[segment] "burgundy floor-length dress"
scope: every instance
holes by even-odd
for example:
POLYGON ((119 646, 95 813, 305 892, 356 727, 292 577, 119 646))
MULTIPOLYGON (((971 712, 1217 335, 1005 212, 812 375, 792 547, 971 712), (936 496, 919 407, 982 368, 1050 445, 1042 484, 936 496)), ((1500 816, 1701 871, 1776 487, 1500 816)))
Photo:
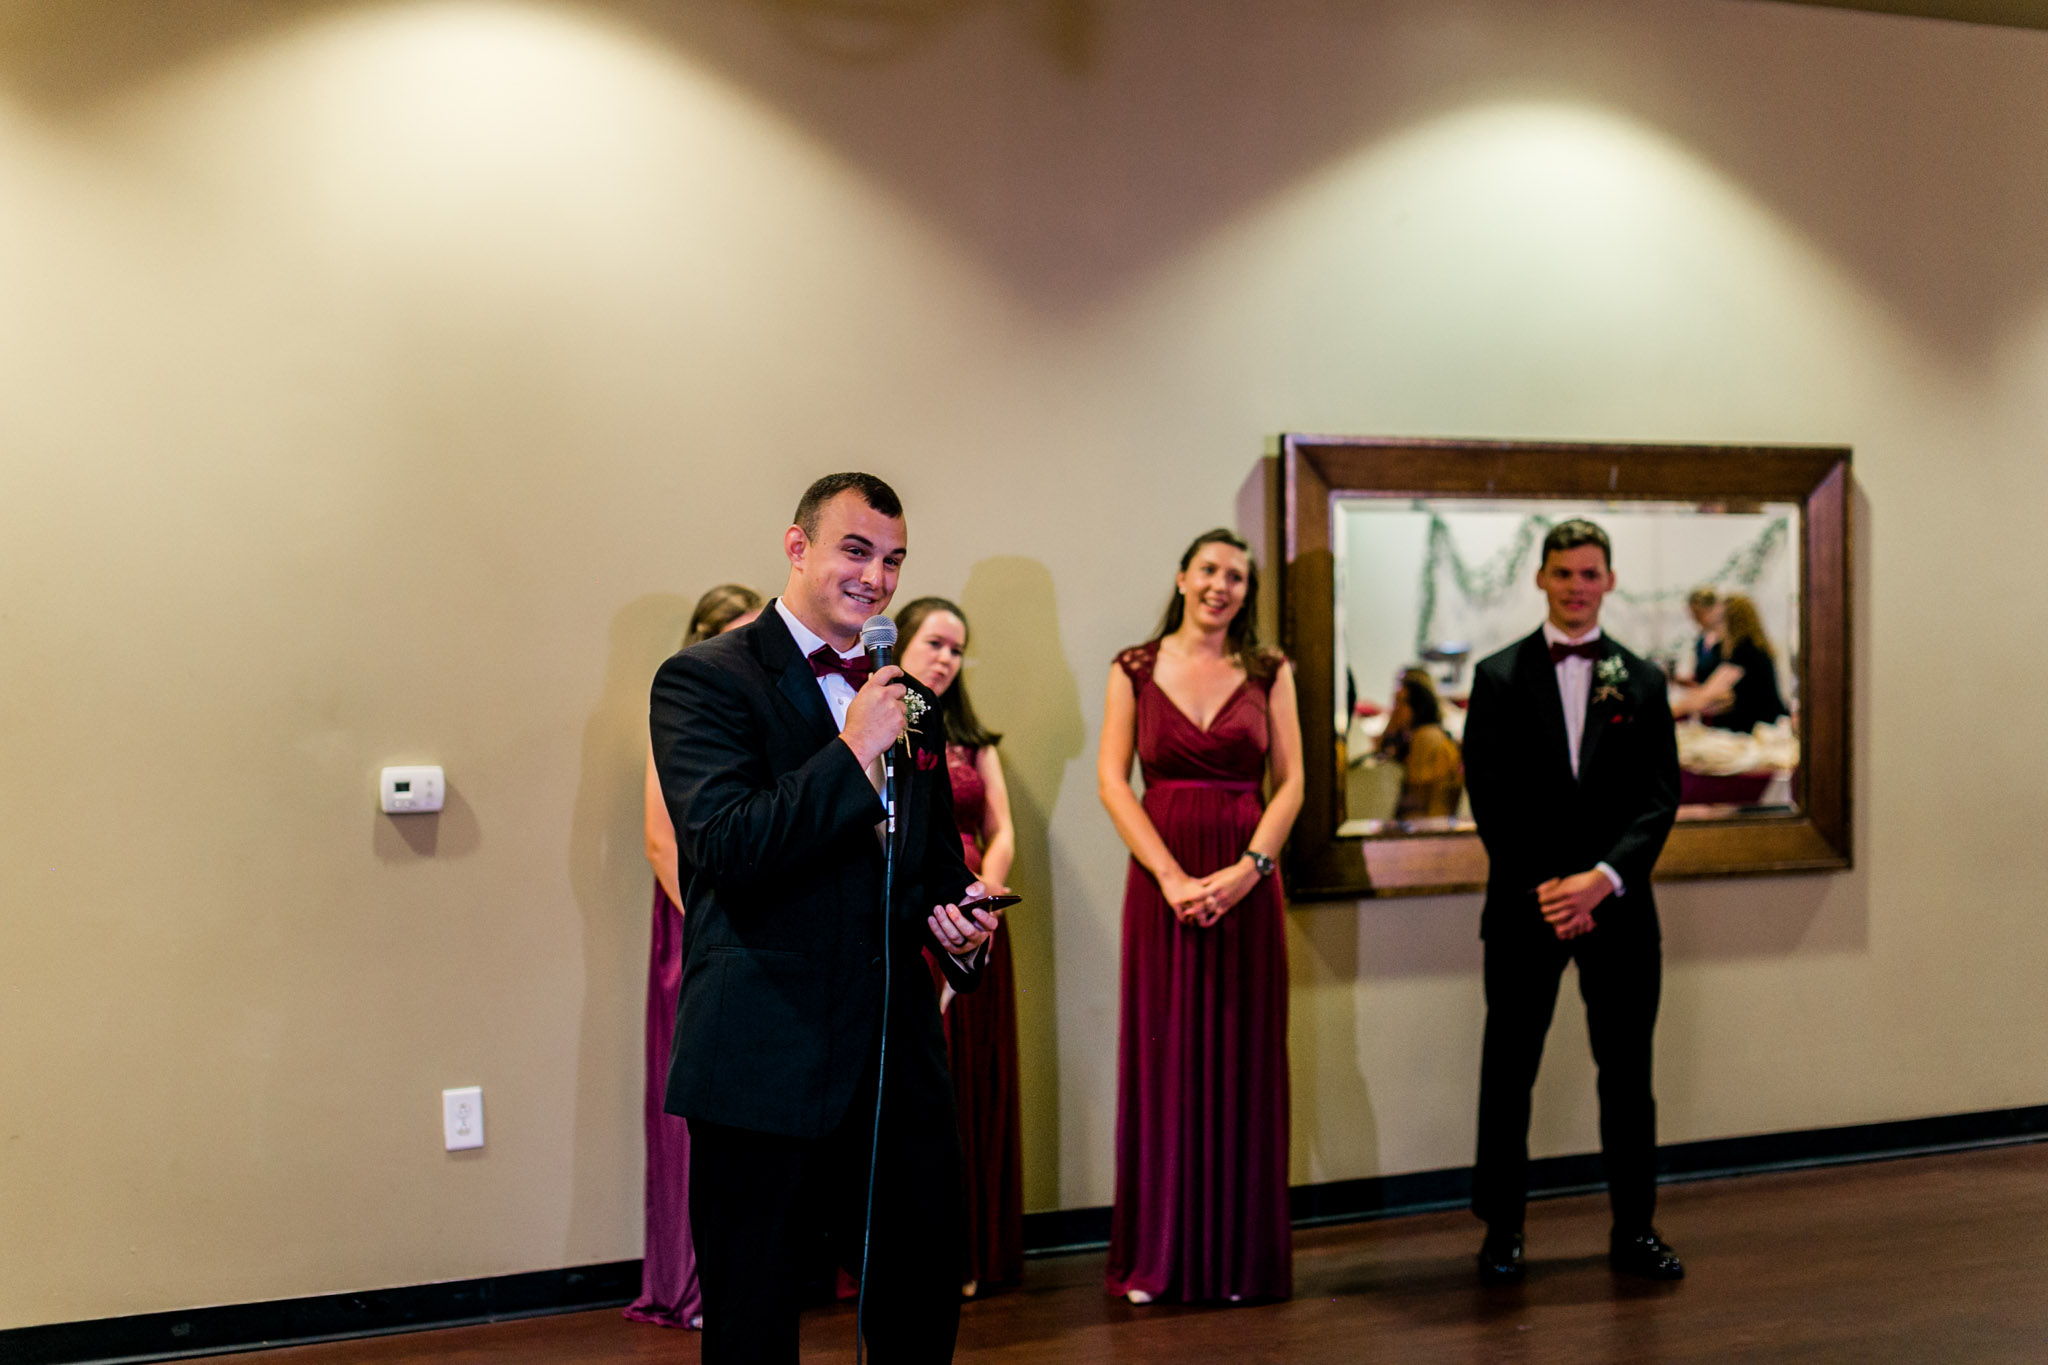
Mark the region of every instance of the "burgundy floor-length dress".
POLYGON ((688 1215, 689 1136, 686 1121, 665 1112, 664 1104, 681 975, 683 916, 657 880, 654 896, 645 1040, 645 1191, 644 1254, 641 1295, 623 1312, 630 1319, 670 1327, 701 1327, 702 1300, 688 1215))
MULTIPOLYGON (((1181 924, 1151 875, 1133 859, 1127 877, 1123 929, 1116 1184, 1106 1285, 1111 1294, 1139 1289, 1159 1299, 1207 1302, 1285 1298, 1293 1288, 1288 1197, 1289 1091, 1286 1039, 1287 988, 1282 895, 1277 875, 1264 878, 1212 928, 1181 924)), ((1187 874, 1202 877, 1241 858, 1262 814, 1261 785, 1267 757, 1269 680, 1247 679, 1204 731, 1151 680, 1159 646, 1155 641, 1117 656, 1134 689, 1137 751, 1145 786, 1143 809, 1187 874)))
MULTIPOLYGON (((1021 1153, 1017 1016, 1014 972, 1006 920, 994 934, 984 975, 976 989, 952 999, 944 1018, 962 1144, 968 1220, 968 1257, 965 1278, 989 1286, 1021 1280, 1023 1265, 1021 1153)), ((976 766, 977 751, 949 743, 947 753, 956 817, 968 866, 979 876, 981 869, 980 833, 986 805, 986 786, 976 766)))

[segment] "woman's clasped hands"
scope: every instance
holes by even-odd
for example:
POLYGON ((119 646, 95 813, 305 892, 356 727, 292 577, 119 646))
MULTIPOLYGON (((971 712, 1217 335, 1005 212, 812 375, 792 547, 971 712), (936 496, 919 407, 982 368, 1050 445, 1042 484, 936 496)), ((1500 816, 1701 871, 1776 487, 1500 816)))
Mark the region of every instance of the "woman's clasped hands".
POLYGON ((1261 875, 1248 856, 1203 877, 1196 878, 1177 872, 1159 880, 1162 893, 1181 922, 1203 928, 1212 927, 1257 885, 1261 875))

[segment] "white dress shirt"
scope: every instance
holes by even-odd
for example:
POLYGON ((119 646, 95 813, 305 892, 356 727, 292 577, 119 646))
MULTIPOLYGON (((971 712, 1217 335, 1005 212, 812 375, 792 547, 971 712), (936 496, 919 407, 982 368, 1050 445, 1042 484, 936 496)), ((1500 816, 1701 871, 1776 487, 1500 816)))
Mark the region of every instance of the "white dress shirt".
MULTIPOLYGON (((832 716, 835 726, 843 730, 850 705, 857 692, 850 680, 838 673, 829 673, 816 679, 832 716)), ((804 625, 778 597, 775 602, 775 607, 795 641, 799 651, 807 658, 828 643, 804 625)), ((865 657, 857 646, 854 650, 838 654, 843 659, 849 661, 865 657)))
MULTIPOLYGON (((1574 778, 1578 777, 1582 743, 1591 690, 1593 659, 1574 655, 1557 662, 1554 666, 1566 731, 1570 764, 1574 778)), ((1570 637, 1546 619, 1541 630, 1548 644, 1574 645, 1602 639, 1602 629, 1598 626, 1577 637, 1570 637)), ((1625 894, 1624 882, 1616 871, 1604 861, 1595 866, 1610 880, 1617 898, 1625 894)))
MULTIPOLYGON (((838 673, 828 673, 816 679, 836 725, 843 731, 847 714, 856 691, 850 680, 838 673)), ((806 658, 829 643, 803 624, 778 597, 773 604, 797 645, 806 658)), ((882 786, 882 761, 878 758, 868 769, 869 780, 880 795, 882 786)), ((984 944, 965 954, 952 954, 955 958, 970 968, 977 962, 984 944)), ((841 659, 851 660, 864 657, 863 651, 857 648, 840 654, 841 659)), ((876 826, 878 837, 886 838, 886 818, 876 826)))

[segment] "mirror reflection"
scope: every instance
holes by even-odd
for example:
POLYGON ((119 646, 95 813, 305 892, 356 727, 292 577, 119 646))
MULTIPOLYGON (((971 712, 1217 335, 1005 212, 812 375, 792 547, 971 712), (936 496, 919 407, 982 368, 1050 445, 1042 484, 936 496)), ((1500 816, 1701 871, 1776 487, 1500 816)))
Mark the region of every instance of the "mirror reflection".
POLYGON ((1539 628, 1546 606, 1535 582, 1542 539, 1551 526, 1575 516, 1596 521, 1612 538, 1617 586, 1601 610, 1603 630, 1665 671, 1678 724, 1682 821, 1797 810, 1800 505, 1793 503, 1701 503, 1527 499, 1417 498, 1362 494, 1333 499, 1331 533, 1335 557, 1336 723, 1343 774, 1339 835, 1366 836, 1473 830, 1463 786, 1460 740, 1472 665, 1539 628))

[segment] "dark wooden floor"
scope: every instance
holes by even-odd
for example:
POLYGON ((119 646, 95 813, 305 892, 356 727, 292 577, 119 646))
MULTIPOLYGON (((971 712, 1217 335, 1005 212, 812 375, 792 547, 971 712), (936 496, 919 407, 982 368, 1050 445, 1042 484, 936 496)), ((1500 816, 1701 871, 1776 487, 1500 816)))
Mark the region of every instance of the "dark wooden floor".
MULTIPOLYGON (((1889 1362, 2048 1361, 2048 1144, 1666 1188, 1659 1223, 1687 1260, 1690 1278, 1673 1286, 1616 1280, 1605 1265, 1606 1210, 1602 1198, 1561 1199, 1531 1206, 1531 1277, 1521 1289, 1482 1290, 1472 1276, 1477 1225, 1465 1213, 1429 1215, 1299 1233, 1296 1245, 1297 1297, 1284 1304, 1229 1309, 1135 1308, 1102 1294, 1100 1254, 1031 1262, 1026 1286, 967 1306, 958 1359, 971 1362, 1140 1363, 1358 1362, 1817 1361, 1889 1362)), ((602 1311, 246 1355, 242 1365, 413 1365, 418 1362, 549 1362, 554 1365, 697 1361, 697 1334, 642 1327, 602 1311)), ((805 1319, 806 1360, 852 1361, 852 1310, 820 1309, 805 1319)))

